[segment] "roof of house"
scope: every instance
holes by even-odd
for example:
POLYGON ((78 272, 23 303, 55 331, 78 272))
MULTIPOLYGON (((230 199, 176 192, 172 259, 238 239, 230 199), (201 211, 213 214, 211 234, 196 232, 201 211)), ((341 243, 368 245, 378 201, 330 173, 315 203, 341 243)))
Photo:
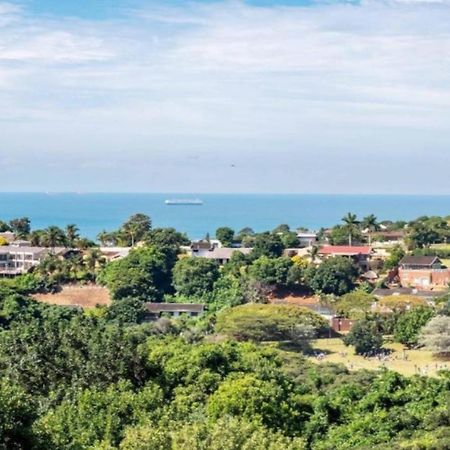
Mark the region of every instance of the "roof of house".
POLYGON ((192 304, 170 303, 148 303, 150 302, 144 304, 144 305, 148 312, 152 313, 171 312, 181 312, 179 313, 190 312, 199 313, 203 312, 205 308, 205 304, 192 304))
POLYGON ((226 247, 218 248, 216 247, 208 251, 200 253, 200 256, 210 259, 215 259, 220 260, 225 259, 229 259, 232 257, 233 253, 237 252, 245 254, 249 254, 252 250, 251 248, 236 248, 226 247))
POLYGON ((297 232, 297 237, 301 239, 303 238, 304 239, 312 238, 313 239, 317 238, 317 233, 309 232, 299 232, 298 234, 297 232))
POLYGON ((400 261, 399 265, 412 265, 427 266, 431 266, 436 263, 441 261, 439 260, 437 256, 406 256, 400 261))
POLYGON ((52 252, 56 255, 64 253, 67 249, 63 247, 56 247, 52 249, 46 247, 30 246, 21 246, 10 245, 6 246, 0 246, 0 254, 13 253, 26 253, 35 255, 39 255, 44 253, 48 253, 52 252))
POLYGON ((367 246, 340 246, 326 245, 321 247, 318 254, 327 255, 340 255, 344 256, 367 255, 371 255, 371 247, 367 246))
POLYGON ((131 249, 131 247, 100 247, 101 254, 110 259, 125 257, 130 253, 131 249))

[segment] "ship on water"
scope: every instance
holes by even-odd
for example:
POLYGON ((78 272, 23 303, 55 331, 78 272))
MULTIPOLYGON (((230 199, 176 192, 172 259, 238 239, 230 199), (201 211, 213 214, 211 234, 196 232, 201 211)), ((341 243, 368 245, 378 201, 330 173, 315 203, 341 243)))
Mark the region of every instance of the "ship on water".
POLYGON ((168 205, 203 205, 203 201, 199 199, 167 199, 169 200, 165 200, 165 204, 168 205))

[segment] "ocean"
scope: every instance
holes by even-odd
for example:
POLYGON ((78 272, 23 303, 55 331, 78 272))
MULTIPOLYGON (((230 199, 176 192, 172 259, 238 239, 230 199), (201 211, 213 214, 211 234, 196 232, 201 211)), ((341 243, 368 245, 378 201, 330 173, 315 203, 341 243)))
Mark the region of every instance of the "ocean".
POLYGON ((318 195, 288 194, 284 195, 246 194, 111 194, 96 193, 88 194, 64 193, 0 193, 0 220, 9 220, 16 217, 29 217, 32 223, 32 228, 44 228, 50 225, 64 226, 73 223, 78 226, 82 235, 94 239, 100 231, 117 229, 130 215, 139 212, 151 215, 154 227, 173 227, 194 239, 203 237, 208 233, 213 236, 216 229, 221 226, 229 226, 237 231, 248 226, 258 232, 272 229, 283 222, 294 228, 301 226, 314 230, 339 223, 347 212, 355 213, 360 217, 373 213, 381 220, 410 220, 422 215, 450 215, 450 196, 346 195, 318 195), (166 206, 164 200, 172 198, 200 198, 205 203, 201 206, 166 206))

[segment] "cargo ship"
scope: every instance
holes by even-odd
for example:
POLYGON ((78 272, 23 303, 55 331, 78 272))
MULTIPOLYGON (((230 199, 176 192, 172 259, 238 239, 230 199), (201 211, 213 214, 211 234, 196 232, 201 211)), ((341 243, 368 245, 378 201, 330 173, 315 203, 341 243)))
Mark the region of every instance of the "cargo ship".
POLYGON ((199 199, 167 199, 169 200, 165 200, 165 204, 168 205, 203 205, 203 201, 199 199))

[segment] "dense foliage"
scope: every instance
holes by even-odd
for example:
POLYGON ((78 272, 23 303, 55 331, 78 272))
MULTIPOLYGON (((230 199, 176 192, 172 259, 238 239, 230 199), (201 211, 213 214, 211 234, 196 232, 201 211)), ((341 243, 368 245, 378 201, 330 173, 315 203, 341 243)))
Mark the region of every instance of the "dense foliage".
MULTIPOLYGON (((101 314, 94 315, 67 308, 45 306, 5 290, 1 292, 0 371, 2 379, 0 385, 0 449, 185 449, 304 449, 321 450, 325 449, 394 448, 426 438, 430 442, 444 442, 450 428, 449 400, 450 378, 403 377, 391 372, 373 373, 365 372, 349 373, 343 367, 326 365, 317 366, 307 362, 297 353, 281 352, 275 348, 230 340, 219 343, 209 342, 207 334, 194 342, 187 339, 192 327, 201 328, 201 323, 180 322, 169 327, 158 323, 126 326, 101 314)), ((319 319, 305 311, 297 312, 279 311, 271 316, 286 315, 278 324, 282 332, 285 323, 295 323, 294 316, 309 323, 320 323, 319 319)))
MULTIPOLYGON (((344 342, 355 347, 357 354, 370 355, 379 353, 387 333, 406 346, 422 345, 436 353, 447 356, 450 351, 450 325, 447 305, 442 306, 438 314, 415 297, 396 296, 377 301, 358 280, 358 269, 346 258, 329 258, 317 265, 314 246, 308 256, 286 257, 285 249, 298 244, 296 235, 285 223, 268 233, 256 233, 247 228, 237 233, 223 226, 215 234, 226 246, 240 242, 254 248, 250 255, 237 253, 222 267, 209 259, 185 256, 181 247, 190 243, 186 236, 173 229, 152 228, 150 217, 136 213, 116 231, 99 235, 104 244, 134 246, 126 258, 106 264, 96 248, 63 260, 50 256, 32 273, 0 282, 0 449, 54 450, 59 449, 82 450, 252 450, 447 449, 450 436, 450 377, 447 371, 434 378, 415 376, 408 378, 392 372, 350 372, 343 366, 324 364, 316 365, 303 357, 311 340, 329 333, 328 322, 310 310, 295 306, 267 304, 276 292, 293 290, 320 294, 337 313, 357 321, 344 342), (112 305, 88 310, 44 305, 31 300, 27 294, 80 280, 99 281, 108 287, 113 297, 112 305), (144 301, 207 302, 208 313, 201 317, 145 321, 144 301), (384 314, 370 313, 375 302, 384 314)), ((0 224, 0 229, 12 230, 40 245, 78 247, 84 245, 75 226, 32 231, 27 218, 0 224)), ((424 247, 446 239, 447 221, 424 217, 411 224, 390 224, 391 229, 406 229, 411 247, 424 247)), ((350 213, 343 218, 343 224, 331 230, 331 241, 347 244, 370 238, 380 228, 373 215, 360 220, 350 213)), ((392 268, 404 251, 397 248, 392 253, 392 268)))

